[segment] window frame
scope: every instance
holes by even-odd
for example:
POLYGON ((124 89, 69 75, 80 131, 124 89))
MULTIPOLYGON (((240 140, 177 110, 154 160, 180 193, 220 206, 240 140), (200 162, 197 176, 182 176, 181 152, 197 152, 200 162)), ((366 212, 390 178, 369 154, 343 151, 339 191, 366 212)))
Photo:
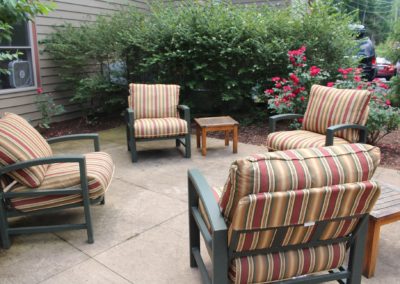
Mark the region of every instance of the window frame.
MULTIPOLYGON (((29 42, 29 47, 21 46, 20 49, 24 49, 29 50, 30 48, 31 56, 31 60, 33 76, 33 84, 32 86, 17 88, 0 89, 0 96, 8 94, 24 92, 29 91, 36 90, 41 84, 39 73, 40 68, 39 67, 39 59, 38 46, 36 29, 36 25, 32 21, 28 21, 28 26, 27 30, 29 34, 28 36, 29 42)), ((10 46, 1 46, 0 44, 0 49, 10 49, 10 46)), ((12 48, 16 48, 13 45, 12 48)))

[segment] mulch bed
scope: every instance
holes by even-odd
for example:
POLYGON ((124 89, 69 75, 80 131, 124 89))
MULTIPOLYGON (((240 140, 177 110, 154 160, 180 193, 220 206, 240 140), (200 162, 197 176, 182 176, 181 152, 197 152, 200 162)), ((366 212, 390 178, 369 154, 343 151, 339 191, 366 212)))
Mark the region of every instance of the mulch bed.
MULTIPOLYGON (((101 118, 90 124, 88 124, 84 121, 80 119, 69 120, 52 124, 50 129, 47 130, 42 134, 47 138, 70 134, 85 133, 96 132, 120 126, 124 124, 124 120, 120 115, 115 117, 109 117, 101 118)), ((400 170, 400 130, 391 133, 382 139, 378 144, 382 153, 380 166, 398 170, 400 170)), ((240 126, 239 133, 239 142, 257 145, 264 145, 268 130, 268 126, 266 122, 265 124, 240 126)), ((224 133, 220 132, 212 132, 207 134, 211 137, 224 139, 224 133)), ((283 129, 286 127, 281 125, 278 130, 283 129)), ((192 133, 195 133, 194 129, 194 125, 192 125, 192 133)))

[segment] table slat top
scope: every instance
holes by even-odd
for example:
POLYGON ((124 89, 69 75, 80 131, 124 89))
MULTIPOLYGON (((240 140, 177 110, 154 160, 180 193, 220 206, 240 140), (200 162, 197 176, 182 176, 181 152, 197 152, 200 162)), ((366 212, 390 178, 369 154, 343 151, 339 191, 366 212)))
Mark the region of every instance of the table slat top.
POLYGON ((239 125, 239 123, 235 120, 229 116, 221 116, 217 117, 212 117, 196 118, 194 119, 197 124, 201 127, 223 126, 232 125, 239 125))
POLYGON ((381 183, 381 194, 376 203, 370 215, 377 219, 389 216, 400 212, 400 188, 393 185, 381 183))

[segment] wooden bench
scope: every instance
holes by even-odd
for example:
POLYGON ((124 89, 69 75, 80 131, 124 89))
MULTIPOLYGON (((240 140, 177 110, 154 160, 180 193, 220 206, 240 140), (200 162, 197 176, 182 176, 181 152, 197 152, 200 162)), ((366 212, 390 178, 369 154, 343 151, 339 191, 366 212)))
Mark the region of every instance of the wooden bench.
POLYGON ((380 234, 380 227, 394 222, 400 220, 400 188, 397 188, 393 185, 385 184, 381 183, 381 194, 373 210, 370 214, 368 229, 368 233, 365 253, 363 275, 368 278, 373 277, 375 271, 376 261, 378 254, 378 249, 380 234))

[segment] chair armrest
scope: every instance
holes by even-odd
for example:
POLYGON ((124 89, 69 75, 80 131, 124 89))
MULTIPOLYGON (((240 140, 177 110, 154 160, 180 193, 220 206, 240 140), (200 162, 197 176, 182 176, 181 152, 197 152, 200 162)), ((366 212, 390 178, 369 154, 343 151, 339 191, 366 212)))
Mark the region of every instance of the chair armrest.
POLYGON ((276 128, 276 122, 280 121, 281 120, 285 120, 299 118, 303 117, 303 115, 299 114, 278 114, 280 115, 276 115, 269 117, 269 133, 275 132, 276 128))
POLYGON ((96 152, 100 151, 99 135, 96 133, 91 133, 87 134, 80 134, 68 135, 57 137, 47 139, 48 144, 52 144, 66 141, 81 140, 93 140, 94 144, 94 148, 96 152))
POLYGON ((337 124, 339 125, 334 125, 327 128, 326 139, 326 146, 331 146, 333 145, 334 137, 334 133, 341 130, 348 129, 358 129, 360 132, 360 136, 359 143, 366 143, 367 141, 367 131, 368 131, 366 126, 364 126, 356 124, 337 124))
POLYGON ((199 197, 203 203, 204 207, 210 223, 212 232, 221 231, 227 231, 227 226, 216 201, 211 188, 199 170, 195 169, 191 169, 188 171, 189 187, 189 210, 193 210, 193 207, 198 207, 198 203, 199 197))
MULTIPOLYGON (((190 108, 188 106, 184 105, 179 105, 177 106, 178 110, 179 110, 183 111, 184 115, 184 120, 186 120, 188 124, 188 127, 189 129, 190 127, 190 108)), ((189 132, 190 134, 190 128, 189 132)))
MULTIPOLYGON (((12 164, 1 168, 0 171, 0 177, 5 174, 14 171, 34 166, 47 164, 62 163, 79 163, 80 176, 81 184, 81 189, 74 189, 54 190, 50 189, 46 190, 41 190, 39 191, 32 188, 30 191, 22 192, 5 192, 4 196, 8 197, 27 196, 40 196, 52 194, 67 194, 78 193, 82 191, 82 190, 86 192, 83 194, 88 196, 88 187, 86 171, 86 160, 85 156, 81 155, 59 155, 61 156, 56 156, 34 159, 22 162, 12 164)), ((2 190, 0 187, 0 193, 2 190)))

